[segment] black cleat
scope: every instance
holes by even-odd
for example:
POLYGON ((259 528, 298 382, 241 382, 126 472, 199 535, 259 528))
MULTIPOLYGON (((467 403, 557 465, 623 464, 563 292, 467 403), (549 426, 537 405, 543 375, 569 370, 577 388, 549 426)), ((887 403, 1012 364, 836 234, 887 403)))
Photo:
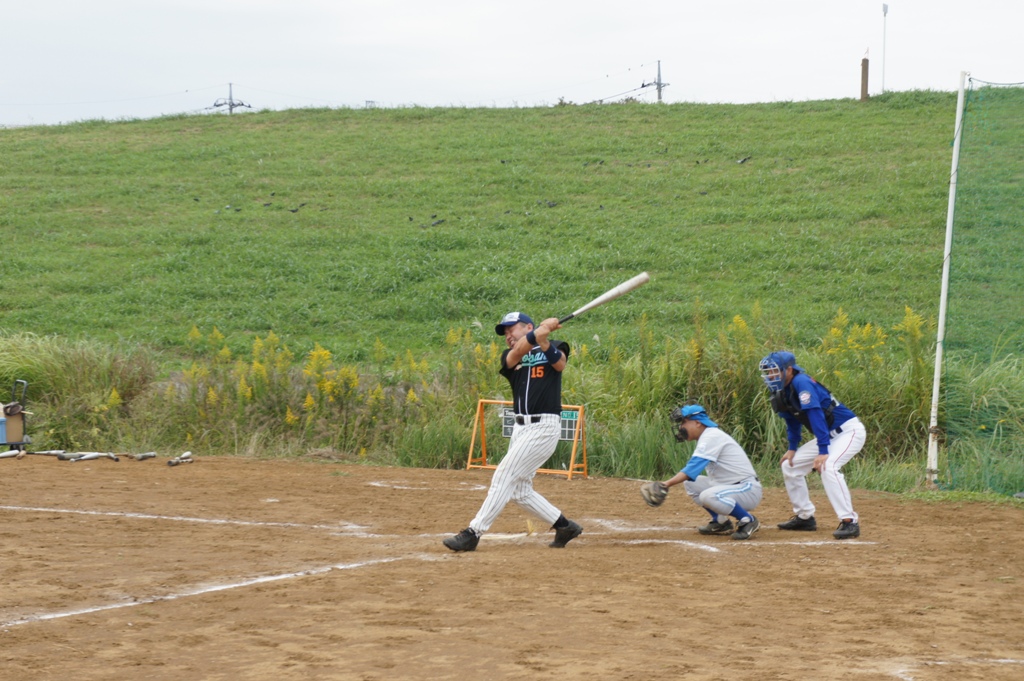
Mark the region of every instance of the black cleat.
POLYGON ((816 521, 813 516, 805 519, 801 518, 796 514, 787 521, 778 524, 778 528, 782 530, 799 531, 817 531, 816 521))
POLYGON ((583 532, 583 528, 578 524, 573 521, 569 520, 567 526, 560 528, 556 528, 554 540, 548 546, 552 548, 564 548, 568 542, 577 537, 583 532))
POLYGON ((710 521, 707 525, 698 528, 698 532, 703 535, 714 535, 729 534, 733 532, 733 525, 731 520, 727 519, 723 522, 710 521))
POLYGON ((860 536, 860 532, 859 523, 852 521, 842 520, 837 530, 833 532, 833 536, 837 539, 841 539, 856 538, 860 536))
POLYGON ((480 537, 471 528, 467 528, 459 533, 443 540, 443 544, 452 551, 460 552, 471 551, 475 550, 479 542, 480 537))
POLYGON ((736 532, 731 535, 732 540, 747 540, 759 529, 760 524, 757 518, 751 515, 749 520, 747 522, 739 524, 736 532))

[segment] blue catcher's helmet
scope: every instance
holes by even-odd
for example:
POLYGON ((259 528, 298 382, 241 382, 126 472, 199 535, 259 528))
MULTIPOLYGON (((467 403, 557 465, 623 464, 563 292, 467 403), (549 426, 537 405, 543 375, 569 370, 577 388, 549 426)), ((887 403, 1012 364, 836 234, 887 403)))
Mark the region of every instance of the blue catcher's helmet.
POLYGON ((787 368, 791 367, 798 372, 803 372, 802 368, 797 365, 794 354, 787 351, 777 351, 768 355, 760 362, 759 367, 763 380, 771 392, 781 391, 785 385, 784 373, 787 368))

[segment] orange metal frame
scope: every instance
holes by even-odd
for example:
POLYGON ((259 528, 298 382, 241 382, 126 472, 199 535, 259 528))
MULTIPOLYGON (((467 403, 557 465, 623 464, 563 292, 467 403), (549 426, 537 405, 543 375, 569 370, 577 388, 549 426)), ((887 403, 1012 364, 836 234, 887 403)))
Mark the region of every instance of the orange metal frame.
MULTIPOLYGON (((570 480, 576 475, 588 476, 585 429, 584 407, 576 405, 562 405, 563 410, 577 410, 578 416, 572 440, 573 444, 568 470, 549 469, 541 468, 537 472, 542 473, 566 476, 570 480), (582 462, 577 462, 577 453, 582 453, 582 462)), ((467 469, 495 469, 497 465, 487 464, 486 432, 485 423, 485 405, 492 405, 512 406, 510 401, 480 399, 478 403, 474 423, 467 464, 467 469), (474 456, 478 431, 480 436, 480 456, 474 456)))

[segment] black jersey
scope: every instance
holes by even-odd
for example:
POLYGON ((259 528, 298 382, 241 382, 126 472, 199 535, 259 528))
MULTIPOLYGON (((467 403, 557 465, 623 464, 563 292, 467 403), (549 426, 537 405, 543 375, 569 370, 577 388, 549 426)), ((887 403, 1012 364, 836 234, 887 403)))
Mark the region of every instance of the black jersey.
POLYGON ((553 369, 545 355, 537 345, 523 357, 515 368, 508 368, 505 361, 510 350, 505 350, 501 357, 501 368, 498 372, 508 379, 512 389, 514 413, 526 415, 551 414, 561 414, 561 372, 553 369))

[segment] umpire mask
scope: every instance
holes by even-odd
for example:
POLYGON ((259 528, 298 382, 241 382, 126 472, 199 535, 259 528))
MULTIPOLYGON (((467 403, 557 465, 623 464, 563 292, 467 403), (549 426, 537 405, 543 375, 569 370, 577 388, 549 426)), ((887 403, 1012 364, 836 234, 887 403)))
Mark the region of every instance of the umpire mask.
POLYGON ((689 433, 684 427, 687 417, 683 416, 682 409, 678 407, 672 411, 670 418, 675 427, 673 431, 673 434, 676 440, 681 443, 689 440, 689 433))

